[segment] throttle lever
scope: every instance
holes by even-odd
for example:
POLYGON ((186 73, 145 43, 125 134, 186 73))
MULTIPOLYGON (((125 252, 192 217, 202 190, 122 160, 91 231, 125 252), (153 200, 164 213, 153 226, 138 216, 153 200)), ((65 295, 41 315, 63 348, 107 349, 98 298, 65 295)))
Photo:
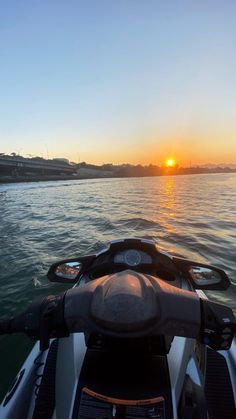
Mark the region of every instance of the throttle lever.
POLYGON ((22 332, 34 340, 40 340, 40 350, 46 350, 49 346, 49 339, 55 337, 64 337, 69 336, 69 333, 65 323, 64 314, 64 295, 52 296, 50 296, 41 298, 35 301, 29 306, 25 312, 15 317, 0 320, 0 334, 9 334, 22 332))

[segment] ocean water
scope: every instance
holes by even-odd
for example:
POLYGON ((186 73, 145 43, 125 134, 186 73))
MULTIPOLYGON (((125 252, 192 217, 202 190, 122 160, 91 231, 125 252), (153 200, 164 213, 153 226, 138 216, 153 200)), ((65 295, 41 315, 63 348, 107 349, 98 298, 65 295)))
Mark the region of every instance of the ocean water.
MULTIPOLYGON (((227 291, 211 293, 210 297, 231 306, 236 314, 236 174, 199 175, 140 178, 103 179, 10 184, 0 184, 0 316, 18 314, 36 297, 51 293, 57 293, 62 289, 62 285, 52 284, 47 280, 46 273, 50 265, 58 259, 88 254, 98 250, 111 240, 123 237, 142 237, 154 239, 160 247, 172 253, 217 266, 225 270, 231 279, 232 285, 227 291)), ((2 397, 23 361, 31 345, 25 336, 0 336, 0 397, 2 397)))

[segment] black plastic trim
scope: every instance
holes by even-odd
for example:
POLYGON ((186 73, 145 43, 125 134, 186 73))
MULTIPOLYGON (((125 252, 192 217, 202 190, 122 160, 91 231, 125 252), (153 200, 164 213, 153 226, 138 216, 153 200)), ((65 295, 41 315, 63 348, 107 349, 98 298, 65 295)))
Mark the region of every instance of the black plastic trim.
POLYGON ((10 389, 5 397, 3 402, 3 406, 5 407, 11 399, 15 393, 24 375, 25 371, 25 369, 22 369, 15 378, 12 384, 10 389))
POLYGON ((229 278, 226 273, 222 270, 214 266, 206 264, 195 262, 197 261, 192 261, 185 259, 174 257, 172 259, 178 270, 181 271, 184 277, 189 280, 190 284, 192 285, 194 289, 217 290, 227 290, 231 283, 229 278), (219 273, 221 277, 221 282, 217 284, 215 284, 199 285, 195 283, 190 274, 189 271, 190 266, 194 266, 205 267, 209 269, 212 269, 219 273))

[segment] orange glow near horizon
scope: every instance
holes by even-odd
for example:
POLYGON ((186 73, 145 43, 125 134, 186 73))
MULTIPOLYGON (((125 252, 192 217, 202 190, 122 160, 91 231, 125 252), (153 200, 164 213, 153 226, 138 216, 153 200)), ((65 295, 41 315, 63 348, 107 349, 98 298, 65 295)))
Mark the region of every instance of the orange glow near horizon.
POLYGON ((80 145, 79 152, 76 153, 74 144, 70 149, 65 140, 60 142, 61 146, 58 152, 55 148, 54 154, 50 153, 50 157, 67 157, 70 161, 79 162, 85 161, 87 163, 98 165, 109 163, 116 165, 122 164, 143 165, 147 165, 151 164, 171 169, 177 166, 182 167, 194 167, 199 165, 222 164, 236 164, 236 144, 235 139, 231 146, 227 148, 223 139, 217 138, 217 142, 206 138, 201 138, 196 135, 189 136, 189 139, 184 137, 180 138, 174 135, 170 138, 166 136, 160 139, 152 138, 138 138, 137 142, 132 138, 130 145, 128 137, 126 147, 122 146, 118 141, 107 143, 102 147, 102 139, 92 146, 94 139, 89 137, 87 146, 80 145))

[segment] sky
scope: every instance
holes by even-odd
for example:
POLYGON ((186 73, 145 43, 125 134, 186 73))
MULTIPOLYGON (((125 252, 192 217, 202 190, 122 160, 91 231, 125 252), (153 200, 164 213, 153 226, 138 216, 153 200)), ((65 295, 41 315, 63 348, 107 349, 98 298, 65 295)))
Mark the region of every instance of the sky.
POLYGON ((236 163, 236 0, 186 0, 29 0, 0 0, 0 152, 48 158, 65 157, 74 162, 84 161, 96 164, 111 163, 154 164, 161 165, 166 158, 174 157, 181 166, 211 163, 236 163))

